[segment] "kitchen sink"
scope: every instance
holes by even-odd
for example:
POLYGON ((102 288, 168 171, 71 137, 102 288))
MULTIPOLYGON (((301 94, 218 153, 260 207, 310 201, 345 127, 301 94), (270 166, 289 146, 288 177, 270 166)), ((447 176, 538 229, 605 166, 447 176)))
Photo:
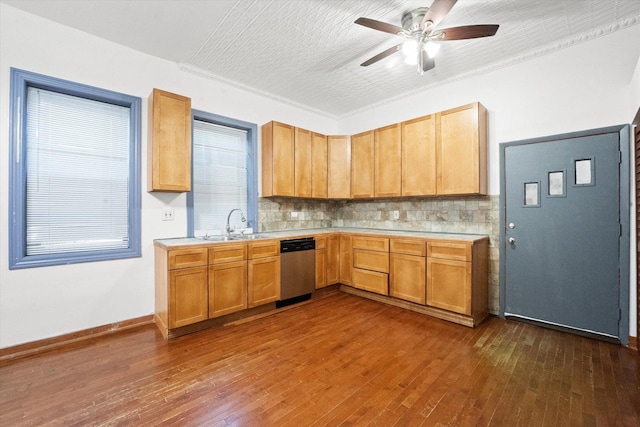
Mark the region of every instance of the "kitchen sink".
POLYGON ((256 239, 263 238, 263 236, 259 234, 239 234, 235 235, 229 235, 231 236, 223 235, 211 235, 201 236, 200 238, 204 240, 211 241, 231 241, 248 240, 252 240, 256 239))

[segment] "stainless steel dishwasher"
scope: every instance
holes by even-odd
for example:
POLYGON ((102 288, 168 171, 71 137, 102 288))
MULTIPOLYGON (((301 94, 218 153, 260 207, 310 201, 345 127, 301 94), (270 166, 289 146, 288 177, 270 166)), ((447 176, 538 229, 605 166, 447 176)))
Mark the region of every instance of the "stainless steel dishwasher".
POLYGON ((276 307, 281 307, 305 300, 310 298, 312 293, 315 289, 315 241, 313 237, 287 240, 282 240, 280 248, 281 258, 281 292, 280 301, 276 301, 276 307))

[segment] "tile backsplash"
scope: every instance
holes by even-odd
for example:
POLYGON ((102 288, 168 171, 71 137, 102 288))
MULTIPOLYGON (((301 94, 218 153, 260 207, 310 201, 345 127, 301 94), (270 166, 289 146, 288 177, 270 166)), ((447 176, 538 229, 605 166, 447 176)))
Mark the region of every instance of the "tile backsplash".
POLYGON ((490 236, 489 253, 489 311, 497 315, 499 307, 499 196, 480 196, 397 199, 337 200, 321 200, 278 198, 259 198, 259 231, 271 231, 334 227, 378 228, 392 230, 410 230, 428 232, 439 232, 485 234, 490 236), (393 219, 396 210, 398 219, 393 219))

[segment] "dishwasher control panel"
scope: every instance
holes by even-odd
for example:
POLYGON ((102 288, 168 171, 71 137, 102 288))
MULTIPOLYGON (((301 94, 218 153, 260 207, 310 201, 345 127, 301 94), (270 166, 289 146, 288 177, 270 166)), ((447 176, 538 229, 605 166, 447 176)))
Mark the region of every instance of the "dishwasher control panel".
POLYGON ((313 237, 308 237, 306 238, 302 238, 286 240, 282 240, 280 243, 280 252, 283 253, 310 250, 315 250, 315 241, 313 237))

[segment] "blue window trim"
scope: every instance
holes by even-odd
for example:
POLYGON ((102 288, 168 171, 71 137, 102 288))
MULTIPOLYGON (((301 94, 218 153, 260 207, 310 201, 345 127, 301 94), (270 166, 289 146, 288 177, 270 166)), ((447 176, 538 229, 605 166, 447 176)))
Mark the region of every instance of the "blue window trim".
POLYGON ((9 269, 16 269, 108 260, 141 257, 141 186, 140 182, 141 156, 141 98, 18 69, 10 68, 10 93, 9 126, 10 131, 9 166, 9 269), (25 118, 27 91, 28 87, 34 87, 60 93, 113 104, 130 108, 130 140, 129 191, 129 247, 125 249, 117 249, 32 256, 26 256, 26 169, 21 160, 25 158, 26 148, 23 138, 26 133, 26 122, 25 118))
MULTIPOLYGON (((197 110, 192 110, 192 120, 197 120, 219 125, 243 130, 247 132, 247 168, 248 172, 247 181, 247 208, 248 212, 244 212, 247 219, 247 226, 253 228, 254 232, 258 232, 258 201, 257 154, 257 136, 258 128, 256 124, 206 112, 197 110)), ((187 231, 189 237, 194 237, 193 191, 187 194, 187 214, 188 218, 187 231)), ((193 132, 194 126, 191 127, 193 132)))

